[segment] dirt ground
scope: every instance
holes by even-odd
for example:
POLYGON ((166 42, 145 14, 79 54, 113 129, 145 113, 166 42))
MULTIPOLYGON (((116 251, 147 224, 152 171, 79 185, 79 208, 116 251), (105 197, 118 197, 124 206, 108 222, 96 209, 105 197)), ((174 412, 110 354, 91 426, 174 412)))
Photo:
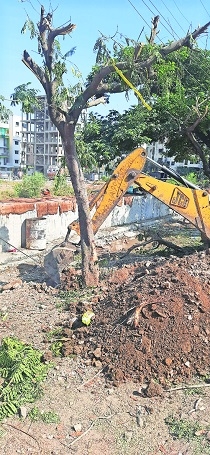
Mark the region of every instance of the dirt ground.
MULTIPOLYGON (((99 288, 84 291, 78 288, 78 271, 74 265, 62 274, 62 288, 54 288, 46 284, 48 278, 43 267, 43 254, 34 261, 26 257, 17 262, 14 257, 0 266, 0 316, 1 338, 15 336, 43 352, 45 361, 53 360, 53 365, 43 386, 44 394, 35 404, 41 411, 54 411, 60 418, 60 423, 31 422, 27 415, 34 404, 26 404, 24 416, 11 418, 4 421, 0 428, 0 455, 26 454, 61 455, 74 454, 97 455, 103 451, 104 455, 191 455, 210 455, 210 425, 209 418, 210 396, 210 357, 209 353, 210 333, 210 256, 202 248, 183 250, 183 254, 175 255, 174 250, 168 257, 134 251, 126 255, 116 251, 119 246, 119 240, 105 252, 100 249, 101 279, 99 288), (167 422, 172 418, 180 423, 179 436, 172 434, 167 422), (83 314, 89 309, 94 315, 89 326, 84 325, 81 320, 83 314), (196 423, 199 430, 186 439, 186 425, 193 427, 196 423), (60 356, 54 356, 56 346, 59 350, 60 356), (181 425, 185 423, 185 433, 181 433, 181 425)), ((130 245, 122 242, 125 254, 130 245)))

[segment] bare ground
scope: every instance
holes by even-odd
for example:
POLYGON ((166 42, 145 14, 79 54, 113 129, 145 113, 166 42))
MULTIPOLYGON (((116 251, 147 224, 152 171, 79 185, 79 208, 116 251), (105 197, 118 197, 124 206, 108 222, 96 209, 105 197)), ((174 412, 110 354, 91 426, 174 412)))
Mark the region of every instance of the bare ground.
MULTIPOLYGON (((31 454, 55 455, 82 454, 98 455, 102 451, 106 455, 187 455, 210 454, 210 428, 209 419, 210 391, 209 387, 210 367, 209 345, 210 339, 209 317, 210 313, 210 256, 203 251, 188 249, 186 254, 176 257, 173 252, 169 257, 131 253, 123 258, 117 251, 120 241, 109 246, 109 254, 101 252, 101 263, 107 264, 103 269, 100 288, 87 291, 78 290, 77 271, 72 265, 70 273, 63 273, 61 290, 46 285, 47 278, 43 265, 43 258, 40 253, 35 262, 26 257, 18 261, 13 253, 1 266, 0 281, 2 288, 0 295, 0 316, 1 338, 15 336, 43 352, 46 361, 53 359, 54 367, 50 369, 47 379, 44 383, 44 395, 35 404, 41 411, 52 411, 60 416, 60 423, 33 422, 27 417, 6 419, 1 426, 0 455, 31 454), (172 435, 166 422, 171 416, 180 423, 179 438, 172 435), (95 316, 89 327, 81 323, 81 315, 87 310, 92 310, 95 316), (62 339, 61 357, 53 357, 52 342, 55 346, 62 339), (186 426, 192 428, 197 424, 199 429, 189 436, 186 426), (181 433, 182 423, 185 421, 185 432, 181 433), (189 388, 190 384, 198 387, 189 388)), ((25 411, 29 412, 34 405, 28 404, 25 411)), ((131 245, 122 243, 125 250, 131 245)))

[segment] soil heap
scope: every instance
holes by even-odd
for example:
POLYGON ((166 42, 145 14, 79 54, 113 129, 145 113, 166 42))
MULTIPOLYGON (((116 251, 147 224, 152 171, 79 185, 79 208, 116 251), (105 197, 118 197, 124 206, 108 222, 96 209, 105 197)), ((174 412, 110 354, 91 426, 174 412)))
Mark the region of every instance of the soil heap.
MULTIPOLYGON (((142 384, 153 379, 164 387, 171 382, 175 383, 189 379, 195 375, 208 375, 210 367, 209 345, 210 339, 210 328, 209 324, 210 308, 210 256, 202 252, 179 258, 174 256, 169 259, 159 258, 125 265, 113 271, 89 303, 79 302, 69 308, 73 318, 70 333, 66 327, 67 335, 73 334, 73 338, 64 343, 64 354, 79 354, 86 359, 90 359, 98 368, 102 368, 107 379, 116 385, 124 381, 133 380, 142 384), (89 308, 94 312, 95 318, 87 328, 81 322, 81 314, 89 308), (78 319, 75 321, 75 313, 78 319)), ((68 286, 74 286, 75 281, 73 280, 68 286)))

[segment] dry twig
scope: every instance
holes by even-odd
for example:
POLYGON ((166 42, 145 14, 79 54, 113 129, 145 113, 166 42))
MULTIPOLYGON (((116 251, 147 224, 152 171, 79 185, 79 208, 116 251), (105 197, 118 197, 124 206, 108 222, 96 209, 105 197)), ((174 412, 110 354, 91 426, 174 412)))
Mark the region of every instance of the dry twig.
POLYGON ((186 386, 182 386, 169 389, 163 390, 166 392, 171 392, 175 391, 184 390, 196 388, 210 387, 210 383, 206 384, 198 384, 186 386))
POLYGON ((43 453, 40 445, 38 440, 31 434, 11 424, 7 423, 4 423, 3 421, 2 425, 6 425, 26 435, 30 437, 36 442, 38 446, 40 451, 40 455, 44 454, 43 453))
POLYGON ((97 372, 93 377, 86 381, 82 383, 80 387, 79 386, 79 390, 80 388, 85 386, 89 383, 91 382, 103 372, 104 368, 103 368, 97 372))

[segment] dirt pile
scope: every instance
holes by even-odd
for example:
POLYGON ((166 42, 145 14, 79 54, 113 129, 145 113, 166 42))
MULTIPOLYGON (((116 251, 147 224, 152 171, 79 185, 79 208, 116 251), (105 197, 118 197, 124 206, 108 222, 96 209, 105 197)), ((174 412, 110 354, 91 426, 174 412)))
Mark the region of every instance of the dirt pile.
MULTIPOLYGON (((64 344, 64 354, 79 354, 98 368, 102 368, 107 379, 116 385, 124 381, 133 380, 143 384, 155 380, 164 387, 171 383, 188 380, 195 375, 205 376, 209 372, 210 366, 209 346, 210 338, 209 318, 210 314, 210 257, 203 252, 180 258, 172 257, 168 260, 160 258, 138 262, 113 270, 100 289, 88 303, 80 302, 70 305, 70 318, 63 334, 69 338, 64 344), (80 323, 81 314, 88 309, 94 310, 95 320, 87 327, 80 323)), ((147 389, 147 394, 162 393, 158 385, 156 390, 147 389)), ((71 285, 74 286, 74 278, 72 273, 71 285)))

